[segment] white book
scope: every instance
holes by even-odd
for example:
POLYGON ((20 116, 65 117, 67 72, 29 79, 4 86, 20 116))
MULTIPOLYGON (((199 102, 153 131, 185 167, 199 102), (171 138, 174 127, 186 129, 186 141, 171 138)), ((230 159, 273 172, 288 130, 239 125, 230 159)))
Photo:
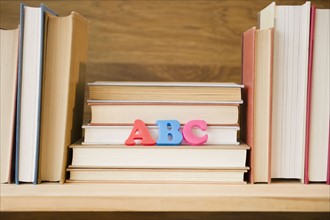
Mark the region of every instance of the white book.
POLYGON ((212 145, 190 146, 185 145, 173 146, 136 146, 114 145, 82 145, 79 143, 69 146, 73 149, 72 156, 72 166, 84 168, 234 168, 241 168, 245 167, 246 161, 246 155, 249 148, 246 144, 234 145, 212 145))
POLYGON ((228 125, 237 124, 239 115, 239 105, 207 104, 198 104, 194 103, 190 104, 175 104, 173 103, 169 104, 137 103, 126 103, 108 102, 106 103, 88 103, 91 107, 91 124, 95 125, 116 124, 132 124, 137 118, 143 121, 147 124, 155 124, 157 120, 177 120, 181 123, 184 124, 191 120, 205 120, 208 125, 228 125))
POLYGON ((40 7, 29 7, 22 4, 20 13, 21 23, 19 60, 18 79, 17 104, 17 115, 16 146, 16 182, 37 182, 38 157, 40 124, 41 98, 42 85, 43 59, 44 21, 45 16, 49 16, 52 11, 43 5, 40 7))
MULTIPOLYGON (((124 144, 126 139, 129 137, 133 127, 133 125, 129 125, 117 126, 114 125, 110 126, 99 126, 83 125, 84 133, 84 140, 83 144, 124 144)), ((239 144, 237 140, 237 133, 239 130, 239 126, 208 126, 205 132, 200 129, 196 128, 192 128, 192 133, 196 136, 202 136, 207 134, 208 136, 207 144, 239 144)), ((158 126, 147 126, 149 132, 155 141, 158 139, 158 126)), ((137 144, 140 140, 136 140, 137 144)))
POLYGON ((309 45, 310 11, 311 5, 309 1, 300 6, 277 6, 273 3, 260 13, 260 28, 274 28, 274 49, 273 72, 273 82, 272 123, 271 176, 273 178, 280 178, 299 179, 303 180, 304 174, 304 163, 306 119, 307 85, 309 45), (274 15, 274 22, 270 22, 271 19, 265 17, 274 15))
POLYGON ((309 154, 309 164, 308 173, 309 181, 326 181, 328 168, 327 164, 330 158, 328 158, 329 142, 329 126, 330 104, 330 59, 330 9, 316 9, 315 18, 314 41, 313 61, 311 95, 310 131, 309 154))
POLYGON ((11 174, 13 170, 12 161, 14 149, 14 137, 16 105, 17 66, 18 58, 18 44, 19 28, 9 30, 0 30, 0 97, 1 95, 0 104, 0 118, 1 116, 0 125, 0 167, 1 183, 11 182, 12 176, 11 174))
POLYGON ((76 183, 81 182, 86 182, 93 183, 97 182, 122 183, 205 183, 210 184, 214 183, 233 184, 245 183, 244 178, 244 174, 247 172, 248 168, 243 168, 237 169, 233 168, 225 169, 93 169, 89 168, 85 169, 81 168, 69 167, 68 170, 70 173, 70 178, 68 182, 76 183))

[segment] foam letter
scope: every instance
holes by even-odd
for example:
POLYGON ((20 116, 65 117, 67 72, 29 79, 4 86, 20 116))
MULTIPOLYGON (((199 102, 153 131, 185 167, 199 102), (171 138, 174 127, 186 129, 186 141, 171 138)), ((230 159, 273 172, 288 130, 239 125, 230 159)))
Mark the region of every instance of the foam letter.
POLYGON ((176 120, 159 120, 155 123, 158 125, 159 129, 159 136, 157 141, 157 145, 177 145, 181 144, 183 137, 181 132, 180 131, 180 123, 176 120))
POLYGON ((197 127, 204 131, 207 129, 207 123, 203 120, 192 120, 188 122, 187 122, 183 128, 183 131, 182 131, 185 141, 191 145, 200 145, 206 142, 208 138, 208 136, 206 133, 204 136, 200 137, 194 135, 192 131, 192 128, 197 127))
POLYGON ((149 146, 151 145, 155 145, 156 143, 154 139, 151 136, 145 124, 142 120, 141 120, 138 119, 134 121, 134 126, 129 137, 128 138, 125 142, 125 145, 131 145, 129 146, 135 145, 135 141, 133 140, 137 139, 142 140, 141 143, 143 145, 149 146))

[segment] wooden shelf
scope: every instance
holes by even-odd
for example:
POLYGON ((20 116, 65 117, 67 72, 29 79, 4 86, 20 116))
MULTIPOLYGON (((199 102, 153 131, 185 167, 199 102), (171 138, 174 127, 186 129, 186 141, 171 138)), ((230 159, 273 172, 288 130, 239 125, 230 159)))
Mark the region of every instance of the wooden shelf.
POLYGON ((265 184, 243 185, 189 184, 61 184, 46 184, 32 185, 24 184, 20 185, 6 184, 1 184, 1 197, 0 210, 3 211, 147 211, 174 211, 178 212, 201 211, 217 212, 226 211, 254 212, 262 211, 273 212, 277 211, 288 212, 330 212, 330 185, 314 184, 307 185, 294 183, 275 183, 269 185, 265 184))

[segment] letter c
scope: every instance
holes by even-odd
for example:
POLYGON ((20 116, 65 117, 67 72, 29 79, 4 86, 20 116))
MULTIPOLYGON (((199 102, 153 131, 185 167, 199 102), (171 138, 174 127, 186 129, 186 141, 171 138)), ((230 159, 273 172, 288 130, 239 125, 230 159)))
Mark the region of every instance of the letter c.
POLYGON ((203 120, 191 120, 185 124, 182 131, 185 141, 191 145, 200 145, 204 143, 208 140, 208 135, 206 134, 200 137, 196 136, 192 133, 192 129, 195 127, 197 127, 204 131, 207 129, 207 123, 203 120))

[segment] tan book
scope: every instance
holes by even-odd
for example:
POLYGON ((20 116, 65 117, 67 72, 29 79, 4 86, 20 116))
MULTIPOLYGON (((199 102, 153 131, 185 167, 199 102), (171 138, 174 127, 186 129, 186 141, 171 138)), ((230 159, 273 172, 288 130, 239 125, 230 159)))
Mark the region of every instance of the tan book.
POLYGON ((241 103, 241 90, 242 86, 234 83, 212 83, 174 82, 115 82, 107 81, 103 82, 99 82, 89 83, 89 99, 94 100, 118 100, 150 101, 159 101, 182 102, 187 102, 191 101, 198 102, 204 102, 241 103))
POLYGON ((19 28, 9 30, 0 30, 0 84, 0 94, 1 98, 0 111, 1 112, 0 117, 1 117, 0 124, 0 157, 0 165, 1 169, 0 173, 1 177, 1 183, 11 182, 13 178, 13 164, 12 162, 14 149, 15 125, 16 101, 17 75, 18 53, 18 48, 19 42, 18 38, 19 34, 19 28))
POLYGON ((46 32, 45 58, 42 98, 42 107, 40 147, 39 181, 57 181, 64 182, 67 163, 67 150, 70 145, 81 137, 81 127, 83 120, 84 92, 84 76, 86 65, 87 49, 88 24, 87 20, 77 13, 73 12, 68 17, 51 17, 47 20, 48 28, 46 32))
POLYGON ((231 184, 242 184, 246 183, 244 180, 244 174, 247 172, 248 168, 238 168, 216 169, 147 169, 143 168, 133 169, 106 169, 79 168, 70 166, 68 170, 70 173, 70 178, 67 182, 76 183, 80 182, 89 183, 200 183, 210 184, 214 183, 231 184))
POLYGON ((198 146, 179 145, 177 146, 149 146, 103 145, 83 145, 79 142, 78 142, 70 146, 72 149, 72 166, 84 168, 194 168, 198 169, 219 168, 234 168, 232 167, 243 168, 246 166, 246 154, 249 146, 245 144, 233 145, 208 145, 206 144, 198 146))
POLYGON ((182 124, 186 123, 191 120, 205 120, 210 125, 230 125, 238 123, 238 110, 239 106, 234 104, 233 105, 211 104, 194 104, 156 103, 121 103, 112 102, 96 103, 88 103, 91 107, 91 124, 125 124, 129 123, 132 124, 137 118, 148 124, 155 124, 157 120, 177 120, 182 124))
POLYGON ((272 87, 272 76, 273 44, 273 29, 261 29, 263 30, 256 29, 256 39, 255 49, 256 53, 255 64, 255 74, 254 81, 255 79, 254 110, 254 146, 253 155, 254 161, 253 168, 254 182, 266 182, 270 183, 270 173, 271 133, 272 87))

